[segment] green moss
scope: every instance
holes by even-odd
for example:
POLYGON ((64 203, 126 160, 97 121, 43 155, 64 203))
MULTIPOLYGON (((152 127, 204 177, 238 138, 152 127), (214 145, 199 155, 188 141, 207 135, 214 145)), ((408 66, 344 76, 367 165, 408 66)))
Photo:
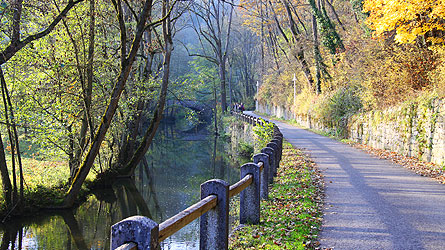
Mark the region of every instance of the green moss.
POLYGON ((379 110, 376 110, 372 112, 371 126, 373 129, 377 129, 378 126, 382 123, 383 119, 383 112, 379 110))
POLYGON ((238 144, 237 147, 238 154, 243 157, 251 159, 249 158, 253 157, 254 150, 254 146, 249 143, 246 142, 241 140, 238 144))

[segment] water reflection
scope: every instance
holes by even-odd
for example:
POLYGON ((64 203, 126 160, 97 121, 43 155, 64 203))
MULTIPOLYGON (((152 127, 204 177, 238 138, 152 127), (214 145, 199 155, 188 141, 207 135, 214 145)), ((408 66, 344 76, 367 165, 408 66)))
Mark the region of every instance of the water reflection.
MULTIPOLYGON (((0 250, 9 249, 109 249, 109 234, 111 225, 124 218, 134 215, 144 215, 160 223, 199 200, 199 192, 200 184, 208 179, 217 178, 224 179, 232 183, 236 182, 239 178, 238 164, 231 165, 232 160, 227 153, 229 147, 219 139, 209 135, 205 130, 191 133, 182 133, 165 124, 161 129, 145 158, 136 171, 133 179, 122 179, 113 184, 112 189, 106 190, 97 190, 88 200, 75 210, 57 211, 30 219, 21 221, 14 221, 2 226, 0 234, 1 240, 0 250)), ((195 221, 163 242, 163 249, 197 249, 199 245, 199 221, 195 221)))

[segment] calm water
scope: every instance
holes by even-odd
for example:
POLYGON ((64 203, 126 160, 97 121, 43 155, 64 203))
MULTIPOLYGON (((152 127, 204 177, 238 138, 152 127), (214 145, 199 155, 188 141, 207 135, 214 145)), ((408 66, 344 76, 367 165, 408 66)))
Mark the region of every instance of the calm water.
MULTIPOLYGON (((229 146, 220 139, 214 137, 203 130, 193 133, 179 133, 171 126, 164 125, 160 130, 144 161, 136 171, 135 180, 122 180, 115 184, 111 190, 99 190, 77 209, 72 211, 59 212, 25 221, 14 221, 2 226, 0 250, 9 249, 109 249, 109 237, 111 225, 124 218, 134 215, 142 215, 147 216, 160 223, 191 205, 199 199, 201 183, 213 178, 225 179, 230 183, 234 183, 239 180, 239 164, 230 165, 231 160, 227 154, 229 146)), ((172 236, 162 243, 163 249, 199 249, 199 219, 195 221, 172 236)))

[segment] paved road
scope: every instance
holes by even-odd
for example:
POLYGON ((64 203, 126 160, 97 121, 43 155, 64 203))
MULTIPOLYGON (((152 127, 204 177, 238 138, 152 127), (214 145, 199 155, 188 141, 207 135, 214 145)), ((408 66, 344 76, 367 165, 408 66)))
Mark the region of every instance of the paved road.
POLYGON ((324 173, 326 185, 326 193, 323 224, 320 236, 320 240, 322 248, 345 249, 445 249, 445 186, 429 178, 419 176, 388 161, 375 158, 359 150, 333 140, 278 121, 274 121, 280 129, 286 140, 296 147, 301 148, 308 152, 324 173))

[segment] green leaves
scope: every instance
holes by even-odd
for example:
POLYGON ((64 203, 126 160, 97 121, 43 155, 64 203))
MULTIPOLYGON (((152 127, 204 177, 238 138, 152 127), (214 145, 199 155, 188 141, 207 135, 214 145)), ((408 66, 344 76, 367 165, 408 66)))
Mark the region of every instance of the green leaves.
POLYGON ((257 124, 253 129, 253 131, 257 137, 257 148, 261 149, 261 148, 265 147, 268 142, 272 139, 273 131, 273 124, 271 123, 266 122, 263 118, 260 119, 264 125, 257 124))
POLYGON ((1 1, 0 4, 0 15, 2 15, 7 7, 8 6, 6 2, 5 1, 1 1))

